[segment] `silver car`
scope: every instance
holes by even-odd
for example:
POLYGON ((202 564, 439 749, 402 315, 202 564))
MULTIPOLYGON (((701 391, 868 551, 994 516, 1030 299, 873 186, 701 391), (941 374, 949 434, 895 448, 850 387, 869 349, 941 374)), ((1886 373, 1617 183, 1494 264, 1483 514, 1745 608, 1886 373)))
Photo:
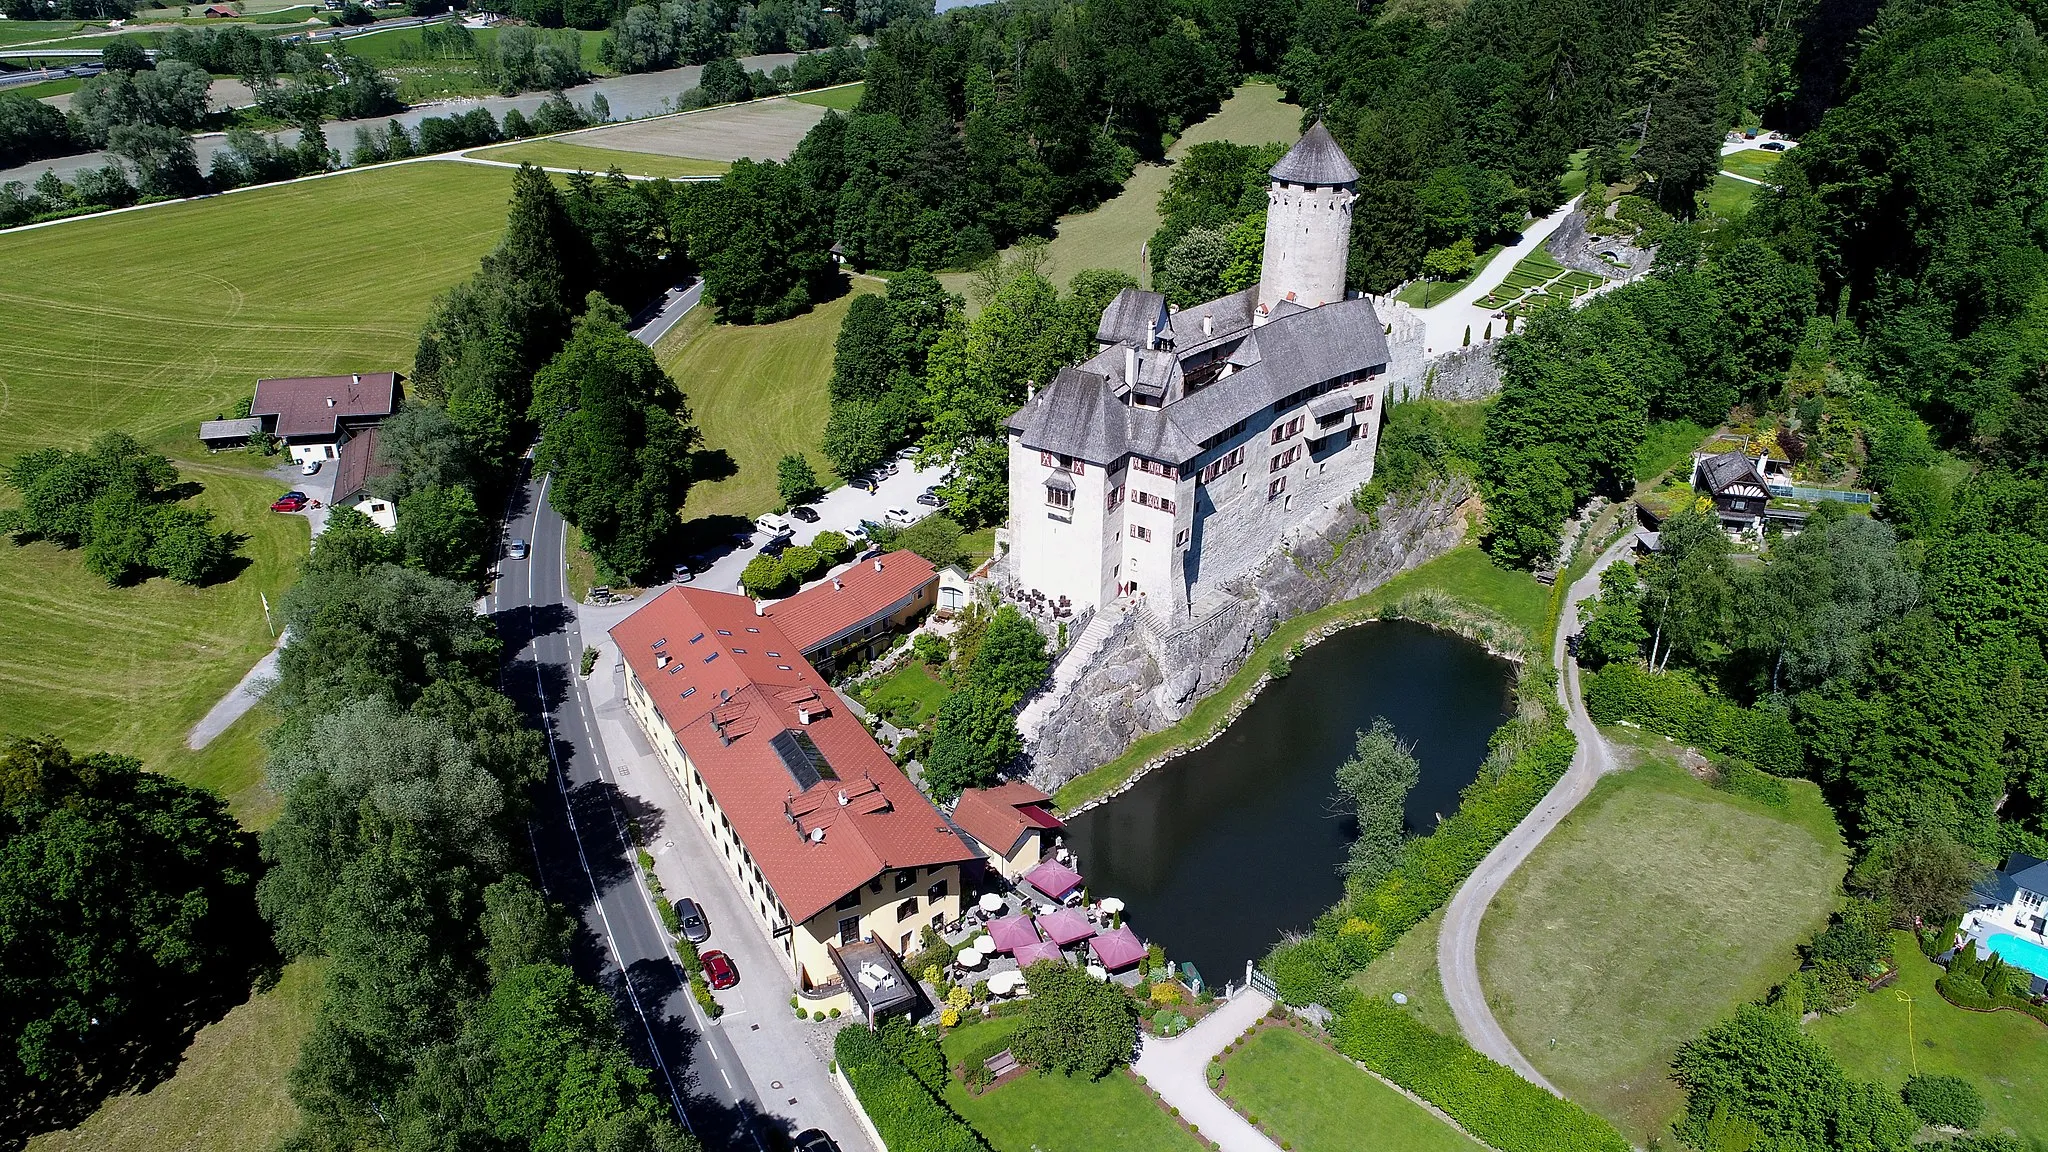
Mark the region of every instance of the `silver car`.
POLYGON ((509 558, 513 560, 526 560, 529 554, 528 542, 522 538, 515 538, 510 543, 508 550, 509 558))
POLYGON ((701 909, 692 898, 682 898, 675 901, 675 908, 681 929, 681 934, 693 944, 700 944, 708 940, 710 933, 708 922, 701 909))

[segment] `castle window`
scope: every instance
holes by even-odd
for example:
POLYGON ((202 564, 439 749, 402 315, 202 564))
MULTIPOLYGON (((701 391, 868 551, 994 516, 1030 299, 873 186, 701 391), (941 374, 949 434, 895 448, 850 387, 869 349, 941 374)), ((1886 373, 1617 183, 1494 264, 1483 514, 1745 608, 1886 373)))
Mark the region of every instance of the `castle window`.
POLYGON ((1064 510, 1073 508, 1074 498, 1074 493, 1072 489, 1049 486, 1046 489, 1048 506, 1064 510))
POLYGON ((1303 417, 1297 416, 1291 420, 1273 427, 1271 438, 1271 443, 1278 444, 1299 434, 1303 424, 1303 417))
POLYGON ((1134 538, 1147 541, 1151 540, 1151 532, 1149 528, 1141 525, 1132 525, 1130 528, 1130 535, 1134 538))
POLYGON ((1268 495, 1269 500, 1280 496, 1286 490, 1287 478, 1284 474, 1269 482, 1268 495))
POLYGON ((1047 451, 1040 451, 1040 461, 1043 466, 1054 468, 1065 468, 1076 475, 1085 474, 1085 463, 1076 458, 1061 454, 1057 454, 1047 451))
POLYGON ((1124 496, 1124 488, 1120 485, 1107 489, 1105 506, 1106 510, 1113 510, 1122 503, 1124 496))
POLYGON ((1182 529, 1177 532, 1174 545, 1178 548, 1184 548, 1188 546, 1190 538, 1190 530, 1186 529, 1182 529))

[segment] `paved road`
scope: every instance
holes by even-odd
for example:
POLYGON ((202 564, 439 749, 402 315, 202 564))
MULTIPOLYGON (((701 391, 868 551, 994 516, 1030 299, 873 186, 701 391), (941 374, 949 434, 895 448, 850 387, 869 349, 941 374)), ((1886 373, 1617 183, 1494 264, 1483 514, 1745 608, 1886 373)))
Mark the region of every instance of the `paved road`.
POLYGON ((1506 334, 1506 323, 1492 320, 1494 310, 1479 307, 1476 302, 1497 287, 1521 260, 1536 250, 1577 208, 1580 198, 1573 199, 1527 229, 1516 243, 1495 256, 1471 282, 1448 298, 1414 313, 1425 322, 1426 356, 1449 352, 1461 347, 1465 329, 1469 326, 1474 342, 1480 340, 1488 323, 1493 322, 1496 337, 1506 334))
POLYGON ((721 1027, 707 1025, 679 974, 641 878, 626 831, 628 806, 597 734, 597 721, 576 666, 584 641, 567 600, 564 549, 566 526, 546 501, 545 483, 527 482, 507 518, 507 534, 531 541, 530 560, 505 561, 485 603, 505 643, 504 689, 549 735, 553 772, 539 795, 529 830, 541 880, 551 897, 569 907, 580 925, 572 951, 578 972, 611 992, 620 1007, 622 1026, 640 1061, 653 1070, 655 1086, 672 1096, 707 1149, 768 1152, 778 1145, 776 1126, 762 1124, 761 1098, 721 1027))
POLYGON ((1538 806, 1485 857, 1451 899, 1440 930, 1438 956, 1443 989, 1462 1032, 1475 1049, 1556 1095, 1563 1095, 1515 1046, 1492 1013, 1481 985, 1477 962, 1478 931, 1487 907, 1511 875, 1553 828, 1587 796, 1600 776, 1615 769, 1610 749, 1586 714, 1579 694, 1577 662, 1566 659, 1565 640, 1578 626, 1579 603, 1597 592, 1600 574, 1635 543, 1633 530, 1603 553, 1588 572, 1570 586, 1554 639, 1552 661, 1559 672, 1558 693, 1578 748, 1567 771, 1538 806))
POLYGON ((651 347, 701 301, 704 283, 700 276, 686 287, 669 289, 665 294, 660 308, 632 331, 636 339, 651 347))

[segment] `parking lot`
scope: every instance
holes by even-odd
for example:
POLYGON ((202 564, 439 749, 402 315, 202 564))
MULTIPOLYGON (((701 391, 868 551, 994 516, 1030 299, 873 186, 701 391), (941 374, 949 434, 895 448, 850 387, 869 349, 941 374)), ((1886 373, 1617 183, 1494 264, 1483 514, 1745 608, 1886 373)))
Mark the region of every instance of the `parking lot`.
MULTIPOLYGON (((906 509, 919 516, 937 511, 915 502, 919 493, 943 480, 944 468, 917 469, 909 461, 900 461, 897 475, 880 478, 874 494, 849 484, 835 489, 808 506, 818 512, 819 520, 813 524, 788 516, 795 530, 791 543, 805 544, 819 532, 827 530, 848 534, 864 520, 882 522, 890 509, 906 509)), ((748 563, 770 542, 765 533, 755 531, 746 544, 733 549, 697 572, 694 583, 717 591, 734 592, 740 591, 740 576, 748 563)))

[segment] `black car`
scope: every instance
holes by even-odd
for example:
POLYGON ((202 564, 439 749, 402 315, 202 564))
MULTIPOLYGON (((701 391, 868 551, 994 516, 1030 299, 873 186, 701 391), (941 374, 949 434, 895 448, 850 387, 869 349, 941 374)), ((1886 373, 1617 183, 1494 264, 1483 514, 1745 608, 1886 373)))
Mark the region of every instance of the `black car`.
POLYGON ((682 898, 675 901, 675 908, 681 928, 681 934, 694 944, 700 944, 708 940, 710 933, 707 921, 701 909, 692 898, 682 898))
POLYGON ((840 1152, 838 1145, 822 1130, 813 1128, 798 1134, 795 1140, 795 1152, 840 1152))
POLYGON ((819 521, 821 515, 814 509, 807 506, 799 506, 790 509, 789 515, 795 519, 807 523, 815 523, 819 521))

